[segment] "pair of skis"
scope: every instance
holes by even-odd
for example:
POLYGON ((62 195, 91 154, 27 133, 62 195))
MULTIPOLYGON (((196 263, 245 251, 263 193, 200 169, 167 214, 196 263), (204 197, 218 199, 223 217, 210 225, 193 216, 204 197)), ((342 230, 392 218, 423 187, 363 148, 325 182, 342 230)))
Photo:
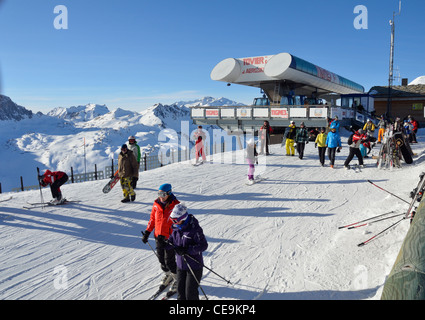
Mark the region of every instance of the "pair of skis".
MULTIPOLYGON (((159 289, 147 300, 155 300, 171 285, 169 284, 167 285, 160 285, 159 289)), ((163 300, 167 300, 174 296, 177 292, 175 291, 167 291, 165 295, 160 299, 163 300)))
POLYGON ((28 203, 28 206, 24 206, 22 207, 29 210, 37 208, 42 208, 52 206, 58 206, 67 204, 72 203, 78 203, 82 201, 74 200, 66 200, 66 199, 61 203, 57 203, 57 204, 50 202, 42 202, 28 203))
POLYGON ((421 173, 420 177, 419 175, 420 180, 416 188, 411 192, 410 197, 413 199, 409 202, 382 188, 373 183, 371 180, 366 180, 373 185, 399 199, 404 202, 409 204, 408 210, 404 213, 398 214, 394 214, 394 211, 389 212, 343 226, 342 226, 337 229, 354 229, 370 225, 373 223, 384 221, 393 218, 403 216, 403 217, 372 237, 367 240, 360 243, 357 245, 360 247, 365 245, 399 224, 403 221, 407 219, 413 219, 415 212, 417 202, 420 202, 425 191, 425 173, 421 173))

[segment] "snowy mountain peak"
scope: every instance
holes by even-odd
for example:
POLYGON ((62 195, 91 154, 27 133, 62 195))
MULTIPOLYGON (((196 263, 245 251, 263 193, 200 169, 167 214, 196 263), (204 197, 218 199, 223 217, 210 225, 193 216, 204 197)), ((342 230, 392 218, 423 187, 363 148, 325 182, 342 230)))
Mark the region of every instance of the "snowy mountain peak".
POLYGON ((32 118, 33 114, 32 111, 28 110, 22 106, 18 105, 14 102, 8 97, 0 94, 0 120, 14 120, 19 121, 26 118, 32 118))
POLYGON ((67 120, 78 121, 88 121, 93 119, 97 117, 108 113, 109 109, 104 105, 92 104, 88 104, 83 106, 73 106, 68 108, 58 107, 47 113, 47 115, 67 120))
POLYGON ((201 106, 243 106, 244 104, 233 101, 223 97, 217 99, 209 96, 207 96, 203 98, 190 101, 180 101, 175 103, 175 105, 180 106, 192 107, 201 106))

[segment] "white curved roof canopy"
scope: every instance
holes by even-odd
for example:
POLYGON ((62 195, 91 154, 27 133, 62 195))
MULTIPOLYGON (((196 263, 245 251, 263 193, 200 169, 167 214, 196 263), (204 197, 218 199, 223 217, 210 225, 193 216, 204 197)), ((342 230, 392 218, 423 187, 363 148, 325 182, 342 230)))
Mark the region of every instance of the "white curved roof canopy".
POLYGON ((258 87, 265 83, 288 80, 293 83, 301 84, 317 88, 321 90, 340 94, 357 93, 364 93, 364 87, 354 82, 304 60, 287 53, 280 53, 276 55, 241 58, 228 58, 218 63, 211 72, 211 78, 212 80, 258 87))

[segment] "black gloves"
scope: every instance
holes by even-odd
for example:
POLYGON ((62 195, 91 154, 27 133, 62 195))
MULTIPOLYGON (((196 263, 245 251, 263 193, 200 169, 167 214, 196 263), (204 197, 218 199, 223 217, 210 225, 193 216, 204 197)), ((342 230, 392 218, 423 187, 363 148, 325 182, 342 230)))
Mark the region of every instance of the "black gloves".
POLYGON ((149 239, 150 232, 146 230, 145 232, 142 231, 143 236, 142 238, 142 242, 146 244, 148 241, 148 237, 149 239))
POLYGON ((187 252, 187 248, 183 247, 174 247, 175 252, 179 255, 182 256, 186 254, 187 252))

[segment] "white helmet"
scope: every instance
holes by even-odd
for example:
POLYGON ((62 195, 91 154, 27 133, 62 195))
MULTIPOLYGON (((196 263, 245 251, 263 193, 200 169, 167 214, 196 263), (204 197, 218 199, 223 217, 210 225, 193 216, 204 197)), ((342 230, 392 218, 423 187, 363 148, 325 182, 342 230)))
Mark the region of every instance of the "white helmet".
POLYGON ((187 208, 184 204, 180 203, 176 205, 175 205, 170 215, 170 219, 174 220, 172 221, 175 222, 185 221, 188 216, 187 208))

